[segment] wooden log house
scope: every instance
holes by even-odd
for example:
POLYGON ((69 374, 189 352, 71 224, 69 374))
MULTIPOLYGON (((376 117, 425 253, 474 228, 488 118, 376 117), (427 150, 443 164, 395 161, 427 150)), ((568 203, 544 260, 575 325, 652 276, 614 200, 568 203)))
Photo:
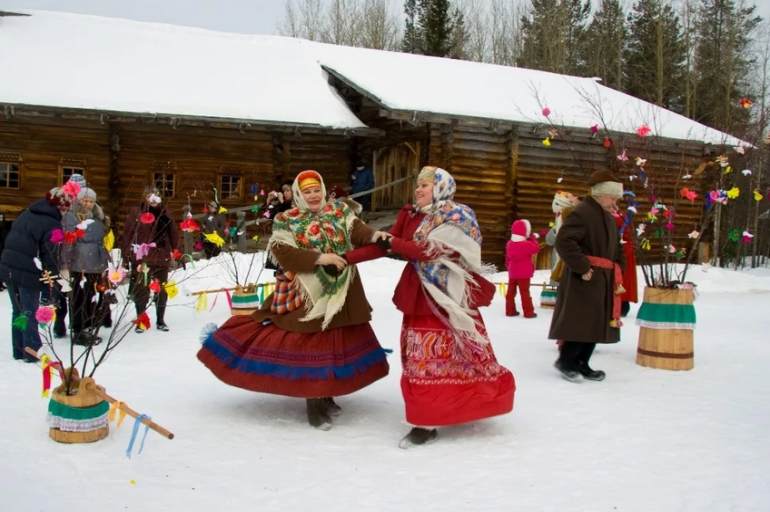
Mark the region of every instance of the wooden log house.
MULTIPOLYGON (((270 52, 316 52, 316 59, 299 60, 289 74, 275 80, 295 80, 294 73, 319 74, 324 82, 298 92, 313 95, 299 116, 292 113, 270 117, 260 111, 277 102, 298 103, 304 98, 287 95, 257 99, 252 116, 234 117, 228 104, 219 113, 173 112, 153 89, 147 89, 148 103, 159 102, 156 112, 118 107, 122 98, 108 98, 103 106, 64 99, 49 102, 41 92, 39 102, 23 86, 39 76, 9 75, 25 83, 9 88, 0 84, 0 210, 11 217, 76 171, 84 175, 107 209, 120 222, 130 207, 140 203, 143 186, 154 183, 160 188, 177 219, 188 200, 197 213, 211 197, 210 190, 216 186, 226 207, 251 204, 255 186, 273 187, 305 167, 321 170, 329 186, 347 185, 349 174, 359 161, 372 163, 377 186, 415 173, 422 164, 440 165, 450 171, 458 182, 457 200, 469 204, 477 212, 484 236, 484 260, 500 265, 512 219, 529 218, 535 230, 545 230, 553 219, 550 202, 557 189, 585 195, 587 175, 597 169, 618 167, 616 155, 620 147, 649 159, 645 169, 658 186, 673 188, 681 169, 696 169, 703 161, 711 161, 722 143, 736 144, 725 133, 693 139, 661 132, 654 139, 640 140, 630 128, 610 127, 597 138, 587 124, 568 119, 558 125, 546 119, 486 109, 484 95, 502 88, 525 72, 546 81, 560 75, 475 63, 325 45, 269 36, 248 36, 264 43, 270 52), (431 71, 463 83, 469 69, 475 74, 490 73, 490 84, 474 84, 454 94, 460 107, 435 107, 406 86, 396 101, 390 100, 388 88, 393 81, 392 66, 404 66, 404 81, 429 82, 431 71), (324 117, 317 98, 330 108, 347 110, 342 115, 324 117), (368 80, 356 75, 357 69, 381 71, 368 80), (542 141, 554 127, 559 133, 546 148, 542 141), (610 151, 601 144, 605 134, 614 140, 610 151)), ((108 19, 122 31, 99 32, 100 17, 30 12, 30 16, 14 17, 8 33, 9 17, 0 15, 0 44, 23 43, 22 34, 38 35, 39 25, 57 24, 108 46, 123 47, 143 38, 179 39, 179 47, 208 44, 213 33, 225 52, 255 51, 239 36, 192 29, 172 34, 154 24, 108 19)), ((373 208, 396 209, 410 201, 413 182, 408 181, 374 194, 373 208)), ((679 222, 695 224, 700 215, 701 204, 680 205, 679 222)), ((0 56, 0 67, 7 70, 22 64, 25 55, 0 56)), ((209 86, 200 92, 225 103, 228 91, 209 86)), ((56 55, 27 55, 39 64, 40 59, 56 59, 56 55)), ((83 60, 99 65, 98 58, 86 51, 83 60)), ((272 54, 256 52, 254 58, 273 58, 272 54)), ((150 55, 140 55, 137 62, 153 61, 150 55)), ((122 87, 117 94, 129 94, 122 87)))

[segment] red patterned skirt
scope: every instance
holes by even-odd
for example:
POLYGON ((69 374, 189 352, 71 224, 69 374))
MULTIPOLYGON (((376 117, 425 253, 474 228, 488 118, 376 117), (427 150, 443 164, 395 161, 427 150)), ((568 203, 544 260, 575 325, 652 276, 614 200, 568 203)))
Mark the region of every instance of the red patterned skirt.
MULTIPOLYGON (((491 344, 479 345, 470 341, 459 343, 455 334, 436 317, 427 315, 404 315, 401 334, 401 350, 403 370, 401 386, 405 403, 407 423, 419 426, 438 426, 464 423, 507 413, 512 410, 515 388, 515 381, 512 373, 497 362, 491 344)), ((479 315, 478 320, 483 323, 479 315)))
POLYGON ((305 398, 337 396, 354 392, 387 375, 389 370, 384 351, 368 323, 332 329, 314 333, 300 333, 283 330, 272 324, 264 325, 248 316, 233 316, 216 331, 208 336, 198 354, 198 359, 225 383, 254 391, 305 398))

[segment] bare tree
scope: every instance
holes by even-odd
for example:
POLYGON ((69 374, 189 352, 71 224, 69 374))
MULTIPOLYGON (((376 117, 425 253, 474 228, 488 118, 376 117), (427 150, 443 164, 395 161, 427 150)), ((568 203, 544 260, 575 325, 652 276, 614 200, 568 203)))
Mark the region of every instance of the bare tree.
POLYGON ((364 0, 361 10, 358 45, 367 48, 390 50, 397 50, 400 46, 400 19, 391 9, 391 3, 387 0, 364 0))
POLYGON ((467 60, 479 62, 488 62, 490 53, 489 50, 490 43, 489 16, 487 9, 477 0, 463 0, 458 7, 463 14, 467 39, 464 46, 464 55, 467 60))
POLYGON ((514 66, 521 53, 522 48, 521 27, 521 19, 524 14, 523 2, 515 0, 492 0, 489 7, 490 51, 490 62, 497 64, 514 66))
POLYGON ((322 9, 321 0, 287 0, 284 18, 278 25, 278 30, 279 34, 292 37, 298 37, 316 41, 321 39, 321 27, 318 22, 321 18, 322 9))
POLYGON ((359 2, 355 0, 332 0, 322 20, 321 33, 321 41, 337 45, 358 46, 359 27, 361 20, 361 14, 359 2))

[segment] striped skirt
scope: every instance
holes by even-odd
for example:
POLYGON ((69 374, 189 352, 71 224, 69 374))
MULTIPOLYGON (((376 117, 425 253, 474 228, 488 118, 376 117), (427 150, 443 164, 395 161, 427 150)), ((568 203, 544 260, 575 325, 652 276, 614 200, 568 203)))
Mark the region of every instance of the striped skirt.
POLYGON ((345 395, 360 389, 387 375, 389 368, 384 351, 368 323, 312 333, 300 333, 283 330, 272 324, 264 325, 247 316, 233 316, 216 331, 207 337, 197 355, 200 361, 225 383, 253 391, 296 397, 311 398, 345 395))

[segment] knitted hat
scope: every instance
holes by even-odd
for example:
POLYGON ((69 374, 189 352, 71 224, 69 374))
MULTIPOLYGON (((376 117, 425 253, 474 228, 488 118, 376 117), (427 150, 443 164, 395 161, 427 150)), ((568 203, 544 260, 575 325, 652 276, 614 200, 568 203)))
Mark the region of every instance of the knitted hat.
POLYGON ((518 242, 523 241, 530 237, 531 233, 531 225, 529 221, 525 219, 520 219, 513 222, 511 228, 511 234, 512 232, 511 240, 518 242))
POLYGON ((573 207, 577 205, 579 201, 577 197, 570 192, 562 191, 557 191, 554 195, 552 202, 552 210, 554 214, 559 214, 564 208, 573 207))
POLYGON ((619 199, 623 194, 623 185, 609 170, 601 170, 593 172, 589 179, 589 184, 591 187, 591 196, 608 196, 619 199))
POLYGON ((86 187, 87 183, 85 179, 81 174, 77 173, 73 173, 68 180, 68 182, 72 182, 77 184, 82 188, 86 187))
POLYGON ((70 193, 62 187, 54 187, 46 194, 46 198, 51 205, 58 207, 64 207, 69 208, 74 198, 70 193))
POLYGON ((81 200, 85 198, 89 198, 95 200, 96 200, 97 196, 96 192, 92 189, 87 187, 83 187, 78 194, 77 197, 78 200, 81 200))

